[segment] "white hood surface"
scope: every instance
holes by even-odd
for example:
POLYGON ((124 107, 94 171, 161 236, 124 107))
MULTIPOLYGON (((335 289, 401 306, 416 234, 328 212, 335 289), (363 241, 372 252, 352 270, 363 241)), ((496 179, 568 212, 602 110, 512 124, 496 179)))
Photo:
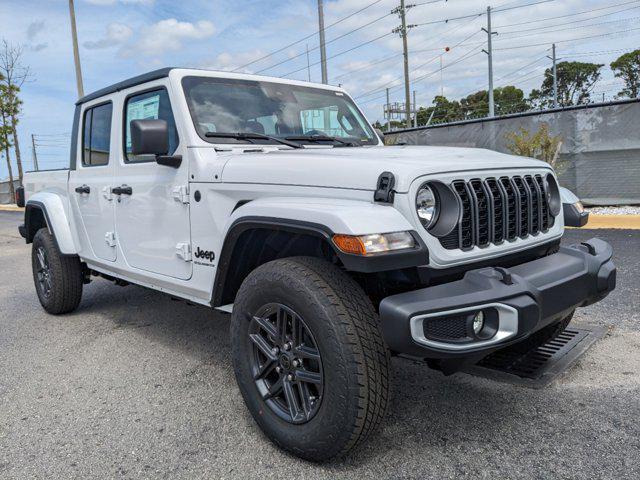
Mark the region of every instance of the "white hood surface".
POLYGON ((395 190, 399 193, 407 192, 411 183, 417 178, 425 175, 510 168, 551 168, 543 161, 506 154, 484 149, 422 146, 381 146, 373 147, 315 148, 288 150, 276 150, 268 152, 229 153, 229 159, 224 168, 222 175, 222 182, 308 186, 368 190, 375 190, 379 175, 384 172, 394 173, 396 180, 395 190))

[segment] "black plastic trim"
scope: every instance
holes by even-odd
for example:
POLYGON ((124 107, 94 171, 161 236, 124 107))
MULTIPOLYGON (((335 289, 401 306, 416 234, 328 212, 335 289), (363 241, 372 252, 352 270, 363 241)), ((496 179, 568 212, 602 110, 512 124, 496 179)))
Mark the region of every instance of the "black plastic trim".
POLYGON ((382 300, 379 309, 383 336, 392 351, 411 356, 436 359, 471 357, 477 355, 486 355, 497 349, 524 339, 536 331, 570 314, 575 308, 592 304, 602 299, 616 287, 616 268, 611 260, 613 252, 610 245, 599 239, 592 239, 587 242, 560 248, 558 253, 518 265, 508 269, 486 268, 468 271, 461 280, 391 296, 382 300), (459 351, 454 351, 422 345, 414 341, 410 332, 410 321, 415 316, 492 303, 498 303, 514 307, 518 312, 518 332, 516 336, 502 343, 459 351))
POLYGON ((78 138, 79 127, 80 123, 81 111, 81 105, 77 104, 75 108, 72 130, 71 134, 70 147, 70 155, 69 170, 76 170, 77 162, 78 138))
POLYGON ((21 185, 15 189, 15 200, 17 207, 21 208, 25 207, 25 193, 24 186, 21 185))
POLYGON ((589 212, 583 210, 581 213, 578 209, 575 204, 570 204, 564 203, 563 206, 564 220, 565 226, 574 227, 581 227, 585 226, 588 222, 589 216, 589 212))
POLYGON ((175 69, 175 67, 165 67, 130 78, 96 91, 81 98, 76 103, 76 106, 110 94, 148 82, 168 77, 171 70, 175 69))
POLYGON ((316 236, 326 240, 342 263, 347 271, 370 273, 393 270, 428 264, 429 259, 427 247, 415 231, 410 232, 416 242, 417 248, 376 255, 362 256, 342 253, 334 244, 332 240, 334 232, 324 225, 304 221, 270 217, 249 216, 241 218, 235 221, 228 230, 219 258, 214 287, 213 306, 219 306, 235 245, 241 234, 250 229, 266 229, 279 230, 316 236))

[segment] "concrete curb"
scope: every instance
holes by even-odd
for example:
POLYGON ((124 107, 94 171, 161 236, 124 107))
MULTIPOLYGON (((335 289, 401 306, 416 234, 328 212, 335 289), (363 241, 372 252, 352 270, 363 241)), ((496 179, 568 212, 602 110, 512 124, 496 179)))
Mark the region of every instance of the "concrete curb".
POLYGON ((590 214, 588 224, 581 228, 588 229, 623 229, 640 230, 640 215, 598 215, 590 214))
POLYGON ((0 211, 12 211, 23 212, 24 210, 24 208, 18 207, 15 205, 0 205, 0 211))

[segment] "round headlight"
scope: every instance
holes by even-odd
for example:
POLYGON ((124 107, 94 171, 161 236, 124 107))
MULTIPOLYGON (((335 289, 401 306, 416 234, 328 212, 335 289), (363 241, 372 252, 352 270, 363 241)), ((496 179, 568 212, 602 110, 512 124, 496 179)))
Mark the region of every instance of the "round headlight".
POLYGON ((436 196, 432 189, 427 185, 423 185, 419 190, 416 197, 416 210, 422 224, 425 228, 429 228, 435 221, 437 214, 437 201, 436 196))
POLYGON ((546 193, 546 198, 549 208, 551 215, 555 217, 558 216, 562 207, 562 202, 559 188, 557 183, 555 179, 552 174, 547 174, 544 180, 544 184, 546 193))

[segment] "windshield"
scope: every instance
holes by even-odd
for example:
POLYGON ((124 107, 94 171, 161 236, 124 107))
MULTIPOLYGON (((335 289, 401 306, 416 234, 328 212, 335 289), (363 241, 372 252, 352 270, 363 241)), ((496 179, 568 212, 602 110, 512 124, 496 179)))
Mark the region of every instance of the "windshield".
POLYGON ((258 138, 262 135, 284 139, 289 138, 297 143, 345 145, 377 144, 378 140, 370 127, 351 99, 344 93, 330 90, 260 81, 199 77, 185 77, 182 82, 190 112, 199 136, 212 143, 277 143, 271 138, 258 138), (256 136, 219 136, 215 134, 252 133, 256 136))

